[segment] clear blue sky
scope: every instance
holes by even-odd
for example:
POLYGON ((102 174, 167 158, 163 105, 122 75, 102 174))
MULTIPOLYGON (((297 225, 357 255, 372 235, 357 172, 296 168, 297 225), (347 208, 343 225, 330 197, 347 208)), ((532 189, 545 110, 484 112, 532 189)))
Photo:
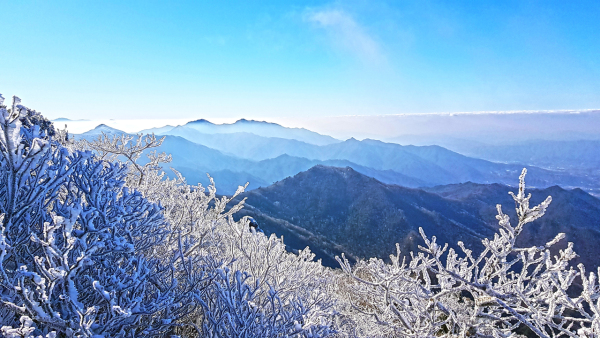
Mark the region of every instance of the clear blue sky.
POLYGON ((21 96, 25 104, 52 117, 87 118, 182 118, 356 115, 495 110, 564 109, 600 108, 600 1, 372 1, 167 1, 0 1, 2 49, 0 53, 0 94, 21 96))

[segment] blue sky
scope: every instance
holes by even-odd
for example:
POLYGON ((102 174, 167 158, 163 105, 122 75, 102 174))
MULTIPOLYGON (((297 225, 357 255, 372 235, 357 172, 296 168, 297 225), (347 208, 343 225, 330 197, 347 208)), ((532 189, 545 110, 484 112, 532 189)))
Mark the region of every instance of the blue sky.
POLYGON ((579 109, 600 107, 600 1, 296 1, 168 1, 0 1, 0 35, 3 47, 0 51, 0 94, 20 96, 26 105, 41 111, 51 118, 240 118, 299 117, 500 110, 579 109))

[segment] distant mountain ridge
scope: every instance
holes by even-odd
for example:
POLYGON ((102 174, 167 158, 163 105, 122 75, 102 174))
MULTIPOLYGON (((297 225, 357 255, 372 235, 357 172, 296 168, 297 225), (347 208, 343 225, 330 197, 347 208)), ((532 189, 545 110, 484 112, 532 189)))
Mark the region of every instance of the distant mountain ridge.
MULTIPOLYGON (((367 139, 362 141, 351 139, 333 144, 320 146, 295 140, 262 137, 248 133, 216 134, 203 134, 189 127, 173 127, 175 136, 168 134, 164 145, 157 151, 164 151, 173 155, 173 163, 169 165, 185 174, 190 183, 207 183, 206 171, 218 178, 223 171, 223 180, 217 180, 220 189, 225 193, 232 193, 249 179, 250 183, 249 189, 266 186, 319 164, 335 166, 349 166, 362 173, 376 178, 386 183, 397 184, 409 187, 431 186, 467 182, 512 184, 522 168, 521 165, 495 163, 465 156, 437 146, 406 146, 367 139), (256 159, 242 158, 241 154, 264 154, 256 159), (274 158, 262 159, 261 158, 278 155, 274 158)), ((550 171, 531 167, 531 186, 545 187, 557 184, 567 187, 597 188, 598 183, 583 176, 574 176, 567 173, 550 171)), ((111 133, 123 132, 106 126, 100 126, 81 135, 99 135, 103 129, 111 133)))
MULTIPOLYGON (((242 172, 232 171, 231 168, 244 168, 252 166, 254 162, 226 155, 217 150, 191 142, 181 137, 167 135, 161 146, 155 150, 159 152, 164 152, 168 154, 172 154, 172 162, 163 165, 167 174, 172 178, 176 175, 168 168, 173 168, 180 172, 186 179, 188 183, 194 185, 200 183, 206 186, 210 183, 206 173, 208 173, 218 182, 221 193, 232 194, 236 190, 239 185, 243 185, 247 182, 251 183, 249 189, 256 188, 260 186, 266 186, 271 183, 265 181, 246 172, 242 172)), ((109 135, 128 134, 124 132, 104 125, 100 125, 95 128, 85 133, 79 135, 75 135, 76 138, 84 138, 90 140, 95 139, 104 132, 109 135)), ((145 163, 147 157, 141 156, 140 162, 145 163)))
MULTIPOLYGON (((180 127, 184 127, 191 128, 203 134, 222 134, 245 133, 249 133, 265 137, 271 137, 301 141, 309 144, 322 145, 326 145, 341 142, 330 136, 324 135, 302 128, 292 128, 284 127, 276 123, 242 119, 230 124, 215 124, 204 119, 199 120, 191 121, 180 127)), ((159 128, 143 130, 140 132, 149 133, 153 132, 167 134, 174 128, 157 131, 159 128)))
MULTIPOLYGON (((254 189, 261 186, 265 187, 275 182, 309 169, 315 165, 320 164, 343 166, 349 165, 366 174, 390 182, 412 186, 416 186, 426 183, 419 180, 411 178, 401 174, 389 171, 380 171, 358 165, 348 161, 338 160, 326 161, 312 160, 285 155, 276 158, 260 161, 253 161, 236 157, 208 147, 189 141, 182 137, 169 135, 165 135, 165 139, 162 145, 156 151, 165 152, 172 155, 172 162, 164 165, 168 175, 174 178, 174 174, 167 168, 172 167, 183 174, 191 185, 200 183, 206 186, 209 182, 206 173, 210 174, 215 180, 219 191, 224 194, 233 194, 238 186, 250 182, 248 189, 254 189)), ((93 140, 103 133, 110 135, 127 134, 122 131, 102 124, 91 130, 75 137, 93 140)), ((143 163, 147 159, 143 157, 139 160, 143 163)))
POLYGON ((170 135, 179 136, 193 142, 207 146, 238 157, 259 161, 274 158, 286 154, 295 156, 299 153, 309 155, 316 150, 319 146, 294 139, 261 136, 248 132, 222 133, 204 133, 186 125, 187 126, 177 126, 166 132, 156 133, 160 135, 170 135))
MULTIPOLYGON (((329 266, 336 266, 333 256, 346 252, 352 257, 386 257, 394 251, 396 242, 400 243, 404 252, 414 251, 419 242, 418 227, 422 226, 428 235, 436 235, 441 241, 453 244, 460 240, 476 248, 480 247, 480 240, 493 234, 497 227, 494 205, 502 202, 506 214, 514 213, 514 203, 507 194, 511 188, 501 184, 462 183, 472 178, 514 184, 521 168, 467 157, 436 146, 424 147, 402 146, 369 140, 361 141, 351 139, 341 143, 313 148, 321 149, 317 155, 347 157, 363 163, 373 163, 374 168, 341 159, 310 159, 286 155, 260 161, 244 159, 192 142, 182 137, 167 135, 163 144, 158 150, 173 154, 173 162, 165 165, 181 172, 191 184, 208 184, 207 172, 214 176, 219 193, 231 194, 238 186, 250 181, 249 190, 242 197, 248 197, 248 205, 239 215, 251 215, 265 225, 265 231, 283 235, 290 248, 302 249, 308 244, 329 266), (392 168, 423 177, 441 172, 437 179, 459 184, 434 185, 434 181, 417 178, 388 168, 392 168)), ((600 239, 599 229, 600 201, 579 189, 567 190, 554 186, 534 193, 533 204, 551 194, 555 200, 547 216, 527 229, 521 237, 524 245, 537 245, 560 232, 567 232, 567 240, 575 242, 577 252, 581 252, 584 260, 597 257, 596 244, 600 239)), ((554 180, 565 180, 560 173, 531 168, 526 182, 547 186, 554 180)), ((103 133, 115 135, 123 132, 104 125, 100 125, 95 129, 74 137, 92 139, 103 133)), ((588 266, 599 264, 594 261, 585 261, 588 266)))
POLYGON ((100 124, 93 129, 88 131, 81 134, 79 135, 86 137, 98 136, 103 134, 114 135, 126 134, 126 133, 118 129, 108 126, 105 124, 100 124))
MULTIPOLYGON (((387 257, 395 252, 395 243, 399 243, 404 254, 417 250, 417 245, 422 244, 417 228, 422 226, 428 236, 436 236, 439 243, 447 243, 454 247, 460 239, 468 247, 478 251, 482 248, 481 239, 492 236, 498 228, 495 205, 501 203, 504 211, 515 220, 514 202, 507 192, 515 189, 504 185, 467 183, 434 187, 425 189, 413 189, 386 184, 361 174, 350 168, 316 166, 268 187, 246 192, 238 198, 247 198, 246 206, 238 216, 248 215, 256 219, 265 232, 284 236, 287 245, 296 250, 302 249, 308 244, 327 265, 338 266, 333 257, 344 252, 352 258, 387 257)), ((595 257, 600 253, 597 244, 600 239, 600 200, 579 189, 566 190, 556 186, 540 190, 532 189, 532 203, 539 203, 550 194, 554 199, 548 210, 547 215, 528 226, 519 238, 518 244, 522 246, 543 245, 561 231, 568 237, 560 243, 559 248, 564 248, 568 242, 575 242, 575 251, 581 254, 579 260, 591 268, 600 264, 595 257)))

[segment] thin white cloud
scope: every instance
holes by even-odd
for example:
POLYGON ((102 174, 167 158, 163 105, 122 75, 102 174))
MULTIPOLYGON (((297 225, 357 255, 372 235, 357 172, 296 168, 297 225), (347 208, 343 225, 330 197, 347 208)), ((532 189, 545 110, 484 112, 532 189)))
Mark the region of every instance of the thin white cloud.
POLYGON ((305 19, 323 29, 327 32, 331 41, 335 45, 353 53, 365 61, 378 64, 385 62, 385 57, 380 46, 374 38, 368 33, 366 29, 362 26, 348 13, 339 9, 325 9, 321 10, 307 10, 305 14, 305 19))

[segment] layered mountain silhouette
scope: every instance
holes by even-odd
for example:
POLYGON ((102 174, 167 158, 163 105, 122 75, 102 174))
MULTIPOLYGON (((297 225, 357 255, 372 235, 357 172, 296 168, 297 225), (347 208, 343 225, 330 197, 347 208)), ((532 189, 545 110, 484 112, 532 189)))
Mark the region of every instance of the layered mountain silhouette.
MULTIPOLYGON (((335 256, 345 252, 351 259, 374 257, 385 258, 394 253, 398 242, 403 253, 414 252, 422 241, 417 228, 422 227, 428 236, 436 236, 440 242, 455 246, 459 240, 475 251, 482 249, 481 239, 492 236, 497 229, 495 204, 501 203, 506 213, 514 217, 514 203, 507 193, 517 181, 522 165, 497 163, 465 156, 438 146, 407 146, 371 140, 358 141, 354 139, 322 145, 287 138, 267 137, 243 131, 227 133, 205 133, 213 125, 206 121, 195 121, 203 132, 189 126, 165 127, 161 131, 168 130, 163 143, 157 150, 172 154, 173 161, 165 165, 182 173, 190 184, 209 184, 207 172, 216 180, 219 193, 231 194, 240 186, 250 181, 249 190, 237 199, 247 198, 246 207, 237 216, 254 216, 266 233, 281 234, 290 249, 299 250, 309 246, 326 265, 337 267, 335 256)), ((561 231, 568 237, 557 246, 563 249, 568 241, 574 242, 576 251, 582 255, 579 260, 589 267, 597 266, 597 244, 600 240, 600 200, 579 189, 567 190, 554 185, 594 188, 598 184, 587 177, 530 167, 527 184, 545 189, 533 189, 532 203, 538 203, 551 194, 554 200, 546 216, 527 227, 519 238, 519 244, 523 246, 543 245, 561 231)), ((75 137, 93 139, 102 134, 117 135, 125 133, 103 124, 94 129, 75 137)), ((267 124, 265 128, 286 128, 267 124)))
MULTIPOLYGON (((385 183, 394 184, 410 187, 422 187, 467 182, 513 184, 521 169, 522 165, 496 163, 465 156, 438 146, 406 146, 367 139, 362 141, 351 139, 342 142, 321 146, 295 140, 262 137, 251 133, 207 134, 200 133, 189 127, 177 127, 173 129, 181 136, 165 135, 165 143, 157 150, 172 154, 173 162, 168 165, 184 174, 191 184, 208 184, 206 173, 210 173, 218 183, 218 187, 223 194, 232 194, 241 185, 250 182, 249 189, 266 186, 319 164, 331 166, 348 166, 364 174, 378 179, 385 183), (255 159, 251 154, 263 154, 255 159), (274 158, 262 159, 276 154, 274 158), (238 156, 242 152, 248 156, 238 156)), ((584 175, 578 176, 564 172, 547 170, 531 167, 532 178, 530 184, 536 187, 546 187, 558 184, 565 187, 597 188, 598 182, 584 175)), ((92 138, 102 133, 115 134, 124 132, 102 125, 80 136, 92 138)))
POLYGON ((319 146, 309 143, 293 139, 274 137, 264 137, 248 132, 220 133, 202 133, 194 128, 187 126, 177 126, 167 131, 159 132, 156 135, 168 135, 179 136, 195 143, 201 144, 234 156, 258 161, 277 157, 285 154, 290 155, 308 158, 312 158, 312 154, 318 151, 319 146))
MULTIPOLYGON (((204 145, 230 155, 256 161, 271 159, 284 155, 320 161, 342 160, 373 170, 395 172, 422 184, 409 186, 429 186, 470 181, 481 183, 497 183, 512 184, 514 175, 518 176, 523 165, 517 164, 496 163, 462 155, 439 146, 407 146, 368 139, 361 141, 352 138, 345 141, 320 146, 295 139, 290 131, 290 139, 277 137, 265 137, 249 131, 257 132, 250 127, 265 126, 281 131, 291 129, 268 123, 242 120, 230 125, 215 125, 205 120, 200 120, 159 132, 160 135, 172 135, 182 137, 192 142, 204 145), (241 121, 247 121, 241 124, 245 129, 232 127, 241 121), (214 133, 220 128, 231 133, 214 133)), ((545 187, 557 184, 567 187, 584 187, 590 190, 597 189, 597 180, 591 179, 584 173, 580 175, 574 175, 561 171, 554 171, 531 167, 534 178, 531 182, 532 186, 545 187)), ((381 176, 370 175, 382 179, 387 183, 401 184, 406 182, 388 181, 381 176)))
MULTIPOLYGON (((285 244, 297 251, 308 245, 328 266, 338 266, 333 257, 343 252, 351 258, 386 257, 395 252, 397 242, 405 255, 415 250, 422 241, 417 228, 422 227, 428 236, 436 236, 439 243, 447 243, 458 249, 456 243, 462 240, 467 247, 479 252, 482 248, 481 240, 494 234, 498 229, 495 206, 498 202, 503 206, 503 210, 515 220, 514 202, 507 192, 515 189, 504 185, 468 183, 433 187, 426 190, 407 188, 383 183, 373 178, 361 174, 349 167, 344 168, 317 166, 268 187, 246 192, 237 199, 247 198, 245 207, 238 216, 248 215, 256 219, 265 232, 284 236, 285 244)), ((564 249, 569 241, 575 243, 575 250, 582 255, 578 260, 590 267, 597 266, 598 242, 600 238, 600 200, 579 189, 566 190, 556 186, 540 190, 532 189, 532 203, 539 203, 549 195, 554 197, 546 216, 527 226, 517 243, 522 246, 543 245, 561 231, 566 233, 566 238, 556 247, 564 249)))
MULTIPOLYGON (((330 136, 324 135, 302 128, 288 128, 275 123, 260 121, 242 119, 230 124, 215 124, 203 119, 193 121, 189 122, 182 127, 186 128, 190 128, 202 134, 222 134, 245 133, 250 133, 258 136, 271 137, 295 140, 311 144, 320 145, 325 145, 340 142, 330 136)), ((144 130, 141 132, 148 133, 163 133, 167 134, 171 132, 163 128, 159 128, 144 130)))
MULTIPOLYGON (((243 185, 247 182, 251 182, 249 189, 256 188, 260 186, 266 186, 272 183, 263 180, 245 171, 236 170, 232 172, 231 168, 245 168, 255 166, 255 162, 224 154, 217 150, 198 144, 189 141, 181 137, 167 135, 164 140, 161 146, 156 149, 159 152, 164 152, 168 154, 172 154, 172 162, 164 164, 165 170, 168 175, 173 178, 175 174, 167 168, 173 168, 179 172, 185 177, 189 184, 195 185, 200 183, 206 186, 210 183, 207 172, 219 183, 219 187, 222 193, 231 194, 236 190, 239 185, 243 185)), ((76 136, 76 138, 84 138, 91 141, 103 133, 109 135, 113 135, 127 134, 124 132, 104 125, 100 125, 94 129, 82 134, 76 136)), ((139 161, 143 164, 148 160, 143 156, 139 161)))
MULTIPOLYGON (((172 162, 164 165, 167 173, 171 178, 176 175, 167 168, 172 168, 180 172, 190 184, 209 185, 208 173, 216 180, 219 191, 224 194, 232 194, 236 191, 238 186, 249 182, 248 190, 268 185, 320 164, 335 166, 351 166, 363 173, 391 183, 413 186, 419 186, 427 183, 392 171, 381 171, 359 165, 343 160, 322 161, 283 155, 276 158, 260 161, 253 161, 233 156, 188 140, 178 136, 164 135, 165 139, 157 151, 172 154, 172 162)), ((84 138, 91 141, 104 133, 111 136, 127 133, 102 124, 92 130, 76 136, 76 138, 84 138)), ((139 160, 143 163, 147 160, 143 157, 139 160)))
MULTIPOLYGON (((410 135, 388 139, 389 142, 401 144, 429 145, 436 144, 466 156, 478 158, 494 162, 518 164, 538 167, 555 171, 566 171, 577 176, 587 176, 600 183, 600 141, 597 136, 580 133, 574 133, 570 135, 561 135, 569 138, 556 140, 542 139, 534 139, 523 141, 516 141, 509 138, 503 139, 495 144, 484 143, 479 140, 471 140, 441 136, 435 137, 416 136, 410 135), (585 139, 585 137, 595 138, 597 139, 585 139)), ((595 190, 596 196, 600 196, 600 190, 595 190)))

